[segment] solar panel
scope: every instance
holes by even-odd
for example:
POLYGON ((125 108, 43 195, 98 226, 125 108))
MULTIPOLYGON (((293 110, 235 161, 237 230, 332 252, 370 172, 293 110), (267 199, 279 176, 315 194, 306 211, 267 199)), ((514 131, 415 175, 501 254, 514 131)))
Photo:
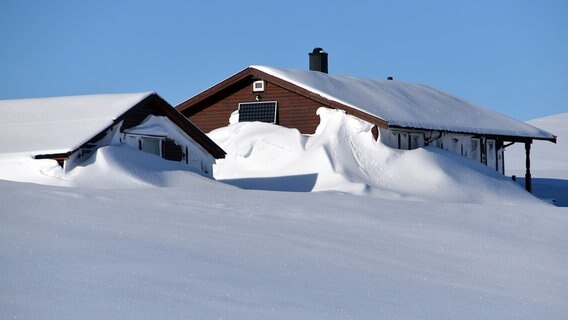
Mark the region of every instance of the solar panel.
POLYGON ((274 102, 262 102, 240 103, 239 106, 239 122, 250 122, 255 121, 271 123, 276 123, 277 108, 277 104, 274 100, 274 102))

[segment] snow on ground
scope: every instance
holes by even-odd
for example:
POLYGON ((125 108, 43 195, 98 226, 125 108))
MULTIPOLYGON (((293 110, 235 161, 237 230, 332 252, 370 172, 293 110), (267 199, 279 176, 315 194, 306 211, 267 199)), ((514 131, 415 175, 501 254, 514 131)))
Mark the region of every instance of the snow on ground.
POLYGON ((92 156, 72 169, 66 172, 58 165, 56 161, 47 159, 37 160, 22 155, 11 155, 4 157, 0 157, 0 179, 58 186, 96 188, 100 189, 111 188, 139 188, 152 186, 163 187, 171 187, 187 183, 188 176, 192 177, 195 175, 187 165, 171 161, 163 161, 157 156, 142 152, 125 145, 100 147, 92 156))
POLYGON ((89 161, 65 173, 51 162, 3 157, 0 161, 0 318, 14 319, 420 319, 564 319, 568 311, 568 209, 551 206, 528 195, 520 187, 474 163, 434 149, 403 151, 391 150, 371 140, 366 125, 340 113, 326 113, 317 134, 306 138, 291 130, 268 125, 237 124, 213 134, 231 155, 215 169, 227 182, 249 188, 323 192, 290 192, 240 189, 187 171, 187 167, 124 147, 101 147, 89 161), (322 134, 336 129, 337 138, 322 134))
MULTIPOLYGON (((557 136, 557 143, 555 144, 549 142, 539 141, 534 141, 531 147, 531 172, 533 179, 533 193, 537 196, 544 199, 555 199, 558 206, 568 207, 568 113, 532 120, 527 123, 544 129, 551 132, 557 136)), ((517 175, 519 183, 524 185, 525 165, 525 153, 524 144, 516 144, 506 149, 505 155, 507 164, 506 171, 506 175, 517 175)))
POLYGON ((4 319, 322 319, 564 319, 568 309, 568 233, 568 215, 565 209, 538 203, 521 205, 471 204, 392 200, 333 193, 297 193, 241 190, 195 175, 183 187, 167 188, 107 189, 66 188, 0 181, 2 209, 0 216, 0 311, 4 319))

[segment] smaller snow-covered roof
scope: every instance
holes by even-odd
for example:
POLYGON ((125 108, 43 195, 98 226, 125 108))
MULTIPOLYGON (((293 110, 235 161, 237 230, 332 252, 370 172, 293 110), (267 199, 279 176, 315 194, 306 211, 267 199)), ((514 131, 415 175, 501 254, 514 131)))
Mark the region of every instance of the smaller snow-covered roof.
POLYGON ((255 69, 293 84, 317 94, 329 100, 335 101, 388 122, 389 126, 479 134, 540 139, 555 141, 555 136, 548 132, 516 120, 489 109, 476 105, 427 86, 396 81, 386 80, 376 80, 333 75, 325 73, 305 70, 286 69, 262 66, 250 66, 255 69))
POLYGON ((76 149, 106 128, 113 124, 115 120, 127 111, 152 94, 152 92, 142 92, 144 93, 120 94, 105 94, 42 98, 6 100, 0 100, 0 153, 29 153, 30 155, 67 153, 76 149))

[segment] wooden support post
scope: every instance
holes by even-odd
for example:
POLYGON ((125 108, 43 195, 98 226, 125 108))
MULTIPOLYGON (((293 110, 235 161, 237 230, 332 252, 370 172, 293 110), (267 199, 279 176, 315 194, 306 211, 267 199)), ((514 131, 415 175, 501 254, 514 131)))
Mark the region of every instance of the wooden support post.
POLYGON ((525 187, 528 192, 532 193, 532 179, 530 171, 530 152, 532 140, 527 142, 525 142, 526 160, 526 164, 525 183, 525 187))
POLYGON ((485 165, 487 165, 487 148, 486 139, 485 137, 481 137, 480 140, 481 162, 485 165))

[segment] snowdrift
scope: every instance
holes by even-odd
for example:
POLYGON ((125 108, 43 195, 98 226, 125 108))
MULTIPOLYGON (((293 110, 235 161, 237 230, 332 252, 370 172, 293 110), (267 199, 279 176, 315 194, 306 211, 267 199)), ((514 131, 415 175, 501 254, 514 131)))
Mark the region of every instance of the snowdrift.
MULTIPOLYGON (((516 184, 488 168, 473 161, 435 148, 422 148, 408 151, 392 149, 373 139, 370 124, 345 114, 343 111, 321 108, 317 111, 322 121, 313 135, 303 135, 297 130, 264 123, 237 123, 211 132, 209 136, 228 152, 226 159, 219 160, 213 171, 216 179, 231 185, 247 189, 298 192, 334 191, 358 195, 394 199, 427 200, 472 203, 496 202, 503 203, 535 202, 533 197, 516 184)), ((171 162, 126 146, 108 146, 100 148, 84 162, 65 172, 53 160, 33 160, 29 158, 5 157, 0 159, 0 179, 70 187, 107 188, 130 188, 187 186, 193 184, 195 179, 204 179, 182 164, 171 162)))
POLYGON ((64 178, 70 181, 71 185, 77 187, 114 188, 159 187, 173 187, 205 182, 211 183, 210 179, 190 170, 187 165, 178 162, 165 160, 157 156, 123 146, 107 146, 100 148, 83 164, 72 169, 64 178))
POLYGON ((229 154, 214 167, 215 179, 244 188, 287 191, 336 191, 359 195, 368 195, 380 197, 476 203, 487 202, 516 203, 520 201, 534 201, 534 198, 513 182, 490 169, 471 160, 431 147, 409 150, 392 149, 373 139, 370 124, 348 115, 342 111, 321 108, 317 111, 321 121, 315 133, 309 136, 300 134, 298 130, 264 123, 238 123, 212 131, 209 136, 229 154))
POLYGON ((71 187, 81 187, 102 189, 113 188, 173 187, 178 186, 186 186, 197 182, 212 183, 210 179, 190 170, 189 166, 173 161, 167 161, 157 156, 134 149, 124 145, 100 147, 87 159, 66 172, 59 166, 55 160, 37 160, 24 156, 5 157, 0 159, 0 179, 49 185, 71 187))

